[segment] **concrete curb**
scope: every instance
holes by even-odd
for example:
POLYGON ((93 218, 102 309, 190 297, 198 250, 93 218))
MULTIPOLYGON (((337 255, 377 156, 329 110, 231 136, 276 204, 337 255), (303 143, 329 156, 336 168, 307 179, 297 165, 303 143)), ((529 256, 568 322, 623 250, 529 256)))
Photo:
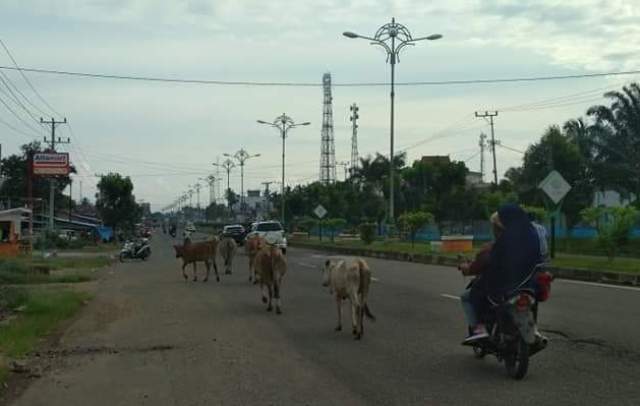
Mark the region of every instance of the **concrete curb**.
MULTIPOLYGON (((323 251, 347 255, 369 257, 383 259, 443 266, 456 267, 458 263, 458 259, 439 255, 388 252, 363 248, 356 248, 333 246, 328 246, 320 244, 307 243, 298 241, 289 241, 289 245, 295 247, 306 248, 323 251)), ((603 271, 595 271, 584 269, 578 269, 554 267, 547 268, 556 278, 592 282, 632 286, 640 286, 640 275, 603 271)))

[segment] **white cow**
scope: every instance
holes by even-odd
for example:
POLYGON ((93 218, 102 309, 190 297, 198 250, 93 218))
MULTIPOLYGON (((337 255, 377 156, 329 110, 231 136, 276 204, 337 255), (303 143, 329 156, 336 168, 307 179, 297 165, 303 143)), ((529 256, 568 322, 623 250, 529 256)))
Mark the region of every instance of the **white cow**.
POLYGON ((235 242, 232 238, 226 237, 222 239, 219 245, 219 252, 224 262, 225 274, 232 274, 233 260, 237 250, 237 246, 235 242))
POLYGON ((352 332, 356 340, 361 339, 364 331, 363 320, 364 316, 372 320, 376 319, 369 309, 367 302, 369 289, 371 282, 371 272, 366 262, 360 258, 356 258, 351 260, 343 259, 332 259, 326 259, 323 270, 323 286, 330 287, 330 292, 335 295, 338 314, 338 324, 334 331, 340 331, 342 328, 342 300, 349 299, 351 303, 352 315, 352 332))

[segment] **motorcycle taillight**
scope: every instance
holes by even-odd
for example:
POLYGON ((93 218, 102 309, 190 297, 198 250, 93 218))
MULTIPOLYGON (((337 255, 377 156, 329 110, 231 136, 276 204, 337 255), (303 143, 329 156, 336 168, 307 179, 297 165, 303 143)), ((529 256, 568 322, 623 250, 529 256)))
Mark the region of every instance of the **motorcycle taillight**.
POLYGON ((526 294, 520 294, 515 304, 516 306, 517 311, 526 311, 529 309, 531 302, 531 298, 526 294))

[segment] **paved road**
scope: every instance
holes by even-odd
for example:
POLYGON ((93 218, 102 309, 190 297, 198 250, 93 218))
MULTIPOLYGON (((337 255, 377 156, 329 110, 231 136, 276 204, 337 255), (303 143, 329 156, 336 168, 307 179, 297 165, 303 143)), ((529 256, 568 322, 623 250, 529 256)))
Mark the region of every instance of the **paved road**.
POLYGON ((348 329, 335 334, 335 310, 329 293, 321 287, 319 267, 326 255, 296 248, 288 252, 290 268, 283 289, 283 316, 267 313, 260 302, 258 289, 247 282, 247 261, 242 253, 237 259, 233 276, 223 276, 222 282, 195 283, 182 281, 167 238, 160 236, 153 241, 154 254, 149 262, 118 265, 100 283, 97 296, 65 334, 60 345, 67 350, 59 367, 34 382, 15 405, 85 405, 411 405, 636 405, 640 403, 640 290, 594 286, 560 281, 554 284, 552 300, 541 309, 541 324, 553 339, 548 349, 533 358, 529 374, 523 382, 510 381, 495 359, 475 360, 468 349, 459 345, 464 332, 458 301, 453 298, 465 285, 463 278, 450 268, 370 259, 370 264, 377 280, 372 287, 370 304, 379 321, 368 325, 363 342, 353 342, 348 329))

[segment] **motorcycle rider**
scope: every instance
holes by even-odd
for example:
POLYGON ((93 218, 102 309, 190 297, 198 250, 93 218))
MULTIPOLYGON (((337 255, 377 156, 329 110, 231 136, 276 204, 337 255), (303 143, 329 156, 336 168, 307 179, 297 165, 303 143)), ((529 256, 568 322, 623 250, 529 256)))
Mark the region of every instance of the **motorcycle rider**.
POLYGON ((536 265, 541 262, 540 243, 537 234, 526 213, 517 204, 508 204, 501 207, 498 212, 491 216, 495 239, 494 243, 479 252, 474 262, 470 264, 461 264, 460 269, 466 274, 474 274, 478 275, 467 290, 461 296, 461 301, 470 330, 469 336, 464 340, 463 344, 469 344, 488 337, 488 333, 483 323, 479 320, 479 316, 489 310, 489 297, 499 300, 525 282, 532 285, 534 280, 526 281, 536 265))

